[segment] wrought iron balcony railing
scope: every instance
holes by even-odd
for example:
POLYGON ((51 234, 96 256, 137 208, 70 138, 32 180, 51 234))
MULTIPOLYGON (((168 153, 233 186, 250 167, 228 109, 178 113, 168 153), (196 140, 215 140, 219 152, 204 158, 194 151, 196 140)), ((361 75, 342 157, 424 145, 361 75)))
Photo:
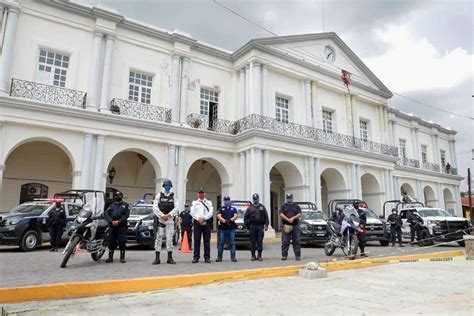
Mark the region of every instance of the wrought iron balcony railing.
POLYGON ((440 166, 437 164, 432 163, 428 162, 422 162, 422 166, 421 164, 422 169, 431 171, 440 172, 440 166))
POLYGON ((454 167, 450 167, 448 168, 444 167, 442 170, 443 173, 453 175, 458 175, 458 169, 454 167))
POLYGON ((235 122, 230 121, 226 120, 218 119, 210 122, 208 116, 193 113, 187 116, 187 122, 191 127, 199 129, 203 129, 213 131, 219 133, 229 134, 233 135, 237 134, 237 130, 235 128, 235 122))
POLYGON ((10 96, 14 97, 25 98, 39 101, 52 104, 83 108, 85 107, 86 97, 86 92, 78 91, 50 85, 16 79, 12 79, 10 92, 10 96))
POLYGON ((420 163, 418 160, 405 157, 401 157, 397 163, 398 165, 403 166, 415 168, 420 168, 420 163))
POLYGON ((155 121, 162 122, 171 123, 171 109, 152 105, 137 102, 133 101, 116 98, 111 100, 110 107, 111 113, 122 115, 128 117, 139 119, 155 121))

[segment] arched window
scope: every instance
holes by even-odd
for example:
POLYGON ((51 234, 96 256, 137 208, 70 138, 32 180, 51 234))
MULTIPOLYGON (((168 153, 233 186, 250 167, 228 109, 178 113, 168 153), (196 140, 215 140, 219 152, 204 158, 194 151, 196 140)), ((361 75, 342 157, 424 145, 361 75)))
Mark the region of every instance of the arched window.
POLYGON ((42 198, 47 198, 48 196, 48 186, 45 185, 40 183, 26 183, 28 184, 23 184, 21 187, 20 200, 20 204, 26 202, 31 201, 35 199, 42 198))

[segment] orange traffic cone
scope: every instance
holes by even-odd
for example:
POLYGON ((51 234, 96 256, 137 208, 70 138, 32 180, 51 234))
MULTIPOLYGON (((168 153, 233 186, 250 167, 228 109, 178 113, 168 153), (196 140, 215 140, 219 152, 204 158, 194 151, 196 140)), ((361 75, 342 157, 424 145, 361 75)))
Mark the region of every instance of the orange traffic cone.
POLYGON ((185 231, 182 240, 181 249, 178 251, 181 253, 191 253, 191 252, 188 239, 187 231, 185 231))

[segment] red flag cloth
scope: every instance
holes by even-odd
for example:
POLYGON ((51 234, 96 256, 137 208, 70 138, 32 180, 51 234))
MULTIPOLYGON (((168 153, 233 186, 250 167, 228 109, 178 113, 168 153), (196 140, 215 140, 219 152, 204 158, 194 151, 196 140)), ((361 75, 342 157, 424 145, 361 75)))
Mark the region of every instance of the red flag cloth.
POLYGON ((343 82, 347 89, 349 89, 350 79, 351 74, 347 71, 346 70, 342 70, 342 73, 341 78, 343 82))

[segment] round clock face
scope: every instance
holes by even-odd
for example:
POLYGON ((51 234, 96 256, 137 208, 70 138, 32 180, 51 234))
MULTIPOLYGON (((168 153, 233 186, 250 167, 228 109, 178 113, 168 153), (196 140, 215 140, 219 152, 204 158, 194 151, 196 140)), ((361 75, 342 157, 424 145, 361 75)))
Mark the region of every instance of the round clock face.
POLYGON ((324 52, 324 56, 325 60, 331 63, 333 63, 335 60, 335 53, 334 49, 330 46, 329 45, 325 47, 324 52))

